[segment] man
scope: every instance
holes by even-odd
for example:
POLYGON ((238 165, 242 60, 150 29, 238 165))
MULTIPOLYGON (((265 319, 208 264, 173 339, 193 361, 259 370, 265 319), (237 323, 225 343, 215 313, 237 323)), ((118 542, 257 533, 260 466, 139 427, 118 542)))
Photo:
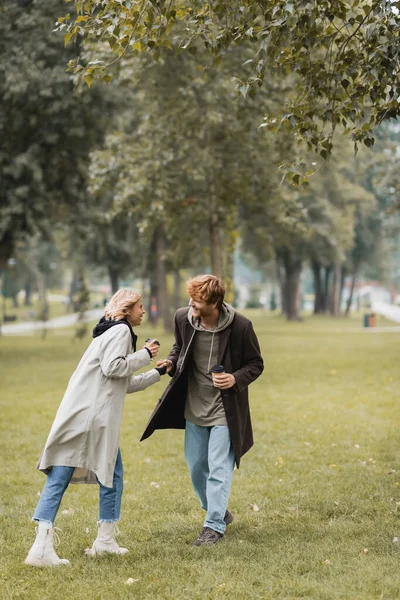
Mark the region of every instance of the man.
POLYGON ((224 301, 225 288, 221 279, 211 275, 201 275, 189 280, 186 285, 190 298, 189 307, 178 309, 175 315, 175 342, 167 359, 158 362, 159 367, 167 366, 173 379, 156 406, 141 440, 150 436, 155 429, 176 428, 185 428, 185 457, 189 468, 193 486, 202 506, 207 512, 202 532, 192 545, 214 544, 222 539, 227 525, 233 521, 233 515, 227 508, 235 462, 239 468, 240 458, 253 446, 253 439, 248 398, 248 386, 263 372, 263 363, 257 338, 250 321, 238 313, 224 301), (225 372, 214 375, 214 384, 211 370, 216 364, 223 365, 225 372))

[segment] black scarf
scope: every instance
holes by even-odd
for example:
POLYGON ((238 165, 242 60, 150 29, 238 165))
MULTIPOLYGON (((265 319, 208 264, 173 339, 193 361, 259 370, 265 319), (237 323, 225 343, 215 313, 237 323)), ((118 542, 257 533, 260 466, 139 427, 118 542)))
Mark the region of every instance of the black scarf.
POLYGON ((122 324, 128 326, 131 334, 132 340, 133 351, 136 352, 136 343, 138 339, 131 326, 129 322, 125 319, 116 320, 108 319, 102 317, 97 325, 94 327, 92 335, 93 338, 97 337, 101 335, 110 328, 116 325, 122 324))

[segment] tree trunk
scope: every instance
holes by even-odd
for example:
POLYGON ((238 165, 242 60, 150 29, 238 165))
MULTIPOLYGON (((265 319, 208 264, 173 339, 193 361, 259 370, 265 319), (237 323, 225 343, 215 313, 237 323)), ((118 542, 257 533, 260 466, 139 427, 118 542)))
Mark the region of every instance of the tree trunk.
POLYGON ((339 303, 339 311, 340 311, 342 304, 343 294, 346 276, 347 276, 347 271, 345 267, 346 266, 342 266, 341 272, 340 283, 339 303))
POLYGON ((148 319, 151 324, 155 326, 157 324, 159 315, 157 298, 158 296, 156 276, 153 272, 150 277, 149 293, 148 304, 148 315, 149 315, 148 319))
POLYGON ((25 294, 24 305, 27 306, 31 306, 32 304, 31 300, 32 286, 32 281, 30 277, 26 280, 24 290, 25 288, 25 294))
POLYGON ((209 232, 210 250, 210 254, 211 266, 212 274, 218 277, 222 277, 223 265, 223 256, 221 236, 221 232, 218 223, 217 217, 215 214, 211 214, 209 221, 209 232))
POLYGON ((48 314, 49 308, 47 298, 47 294, 45 276, 42 272, 35 268, 36 282, 39 299, 39 318, 43 325, 42 332, 42 336, 43 340, 46 337, 47 333, 46 323, 48 319, 48 314))
POLYGON ((160 225, 155 232, 156 238, 156 254, 157 258, 156 267, 156 275, 158 314, 162 319, 163 321, 165 331, 172 331, 172 321, 169 308, 166 273, 166 240, 164 231, 160 225))
POLYGON ((341 286, 342 266, 339 264, 335 264, 334 269, 333 283, 332 287, 330 308, 330 312, 332 316, 340 316, 340 292, 341 286))
POLYGON ((6 267, 9 259, 12 255, 14 247, 14 241, 12 233, 8 232, 1 238, 0 244, 0 274, 6 267))
POLYGON ((75 303, 74 299, 77 291, 78 281, 78 274, 75 266, 72 275, 72 277, 69 288, 69 301, 66 308, 67 308, 67 312, 75 312, 75 303))
POLYGON ((176 310, 181 307, 181 288, 182 278, 181 273, 179 269, 176 269, 174 273, 174 306, 175 310, 176 310))
POLYGON ((280 301, 281 308, 281 312, 284 316, 286 313, 285 297, 284 290, 284 272, 281 259, 279 255, 277 253, 276 258, 276 266, 277 278, 279 286, 281 302, 280 301))
POLYGON ((322 286, 321 273, 321 266, 317 261, 313 260, 311 262, 311 266, 313 274, 314 282, 314 314, 320 314, 324 312, 324 302, 322 286))
POLYGON ((355 286, 356 281, 358 273, 358 267, 356 267, 352 276, 351 286, 350 291, 349 298, 348 298, 345 312, 345 316, 349 316, 350 314, 353 298, 355 286))
POLYGON ((111 290, 111 295, 115 294, 118 291, 119 287, 119 272, 116 268, 108 267, 108 272, 110 280, 111 290))
POLYGON ((332 271, 331 267, 326 267, 325 269, 324 278, 324 282, 322 300, 322 310, 321 312, 325 313, 328 311, 329 307, 329 296, 330 276, 332 271))
POLYGON ((295 256, 294 253, 287 249, 285 249, 281 255, 285 272, 285 276, 283 286, 283 293, 286 318, 291 321, 297 320, 301 320, 300 311, 301 313, 300 298, 300 276, 302 267, 302 263, 301 259, 295 256))

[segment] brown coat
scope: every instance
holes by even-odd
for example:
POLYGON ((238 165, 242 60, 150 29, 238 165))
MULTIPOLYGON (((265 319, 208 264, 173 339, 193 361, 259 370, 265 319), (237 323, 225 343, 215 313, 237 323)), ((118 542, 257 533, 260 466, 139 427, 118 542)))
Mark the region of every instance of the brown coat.
MULTIPOLYGON (((235 376, 236 384, 231 389, 221 390, 223 403, 237 465, 239 468, 240 458, 253 446, 253 437, 248 396, 248 386, 263 372, 263 364, 258 341, 251 322, 242 315, 235 313, 232 323, 225 329, 219 333, 219 352, 218 363, 224 365, 226 372, 231 373, 235 376)), ((170 428, 185 429, 184 410, 187 391, 188 379, 187 375, 191 364, 191 342, 195 331, 188 320, 189 307, 178 309, 175 315, 175 342, 168 357, 172 362, 174 366, 172 378, 155 408, 147 426, 142 436, 141 441, 147 438, 157 429, 165 429, 170 428)))

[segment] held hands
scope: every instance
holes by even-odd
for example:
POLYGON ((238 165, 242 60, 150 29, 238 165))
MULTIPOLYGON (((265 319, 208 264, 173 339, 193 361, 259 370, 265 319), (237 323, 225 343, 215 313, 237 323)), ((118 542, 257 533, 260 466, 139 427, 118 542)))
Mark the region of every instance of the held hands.
POLYGON ((170 373, 173 367, 173 363, 170 360, 166 359, 162 359, 164 360, 159 360, 157 363, 157 367, 166 367, 166 373, 170 373))
POLYGON ((213 380, 215 387, 219 388, 220 389, 228 389, 234 386, 236 383, 235 377, 232 374, 228 373, 214 373, 213 376, 213 380))
POLYGON ((157 340, 151 340, 147 342, 146 342, 143 348, 147 348, 151 353, 153 359, 157 354, 160 346, 157 340))

